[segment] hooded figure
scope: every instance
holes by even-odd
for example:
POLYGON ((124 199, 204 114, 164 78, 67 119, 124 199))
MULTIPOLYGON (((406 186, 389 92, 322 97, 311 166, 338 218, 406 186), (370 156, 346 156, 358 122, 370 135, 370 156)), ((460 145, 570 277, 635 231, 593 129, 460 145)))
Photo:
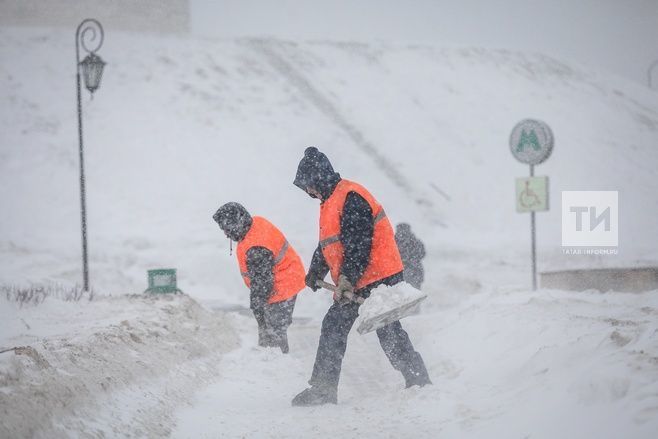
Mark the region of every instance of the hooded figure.
POLYGON ((236 251, 241 274, 246 285, 250 290, 250 306, 258 324, 259 346, 279 347, 283 353, 288 353, 287 329, 291 323, 297 293, 304 288, 304 268, 300 258, 281 232, 267 220, 258 216, 252 217, 240 203, 229 202, 219 208, 213 218, 231 241, 239 242, 236 251))
POLYGON ((310 147, 305 150, 304 156, 299 163, 295 179, 293 184, 307 193, 313 198, 328 199, 341 178, 339 173, 335 172, 327 157, 315 147, 310 147))
MULTIPOLYGON (((355 192, 351 192, 346 196, 340 227, 342 235, 341 240, 344 250, 344 262, 342 267, 341 274, 354 285, 365 269, 369 261, 374 226, 372 216, 372 210, 366 200, 355 192)), ((340 174, 335 172, 328 158, 315 147, 310 147, 305 150, 304 156, 299 164, 293 184, 303 190, 310 196, 323 202, 330 198, 336 187, 342 180, 340 174)), ((315 291, 319 288, 314 283, 324 278, 330 270, 324 259, 320 244, 314 253, 309 271, 306 277, 306 284, 315 291)))
MULTIPOLYGON (((334 301, 323 320, 318 348, 309 388, 297 395, 291 403, 296 406, 316 405, 337 402, 337 390, 343 357, 346 351, 348 335, 358 315, 359 302, 344 299, 348 293, 365 298, 369 296, 371 290, 381 284, 393 285, 403 280, 403 265, 395 242, 393 230, 383 208, 363 186, 345 179, 335 172, 327 157, 314 146, 306 149, 299 164, 294 184, 312 197, 320 200, 320 241, 314 253, 305 283, 314 290, 318 289, 316 283, 330 273, 339 293, 334 296, 334 301)), ((401 372, 408 387, 415 385, 423 386, 431 383, 421 356, 415 351, 407 333, 402 329, 401 322, 397 321, 377 330, 379 341, 393 367, 401 372)))
POLYGON ((420 289, 424 280, 424 270, 422 260, 426 255, 425 247, 422 241, 415 236, 411 229, 410 225, 406 223, 401 223, 396 226, 395 237, 404 266, 404 280, 415 288, 420 289))

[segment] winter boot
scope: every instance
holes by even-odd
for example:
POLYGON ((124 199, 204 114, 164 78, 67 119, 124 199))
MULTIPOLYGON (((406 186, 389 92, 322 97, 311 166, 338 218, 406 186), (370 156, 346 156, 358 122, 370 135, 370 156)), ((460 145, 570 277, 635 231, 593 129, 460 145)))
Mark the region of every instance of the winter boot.
POLYGON ((337 390, 338 389, 326 386, 311 386, 297 395, 292 401, 292 406, 310 406, 321 405, 330 403, 337 404, 337 390))
POLYGON ((407 369, 402 371, 405 379, 405 387, 409 388, 413 386, 417 386, 422 387, 426 385, 431 385, 432 383, 430 379, 426 368, 421 356, 417 352, 412 356, 412 360, 407 369))
POLYGON ((431 381, 427 375, 411 375, 409 376, 405 376, 405 388, 409 388, 413 386, 417 386, 422 387, 426 385, 432 385, 431 381))

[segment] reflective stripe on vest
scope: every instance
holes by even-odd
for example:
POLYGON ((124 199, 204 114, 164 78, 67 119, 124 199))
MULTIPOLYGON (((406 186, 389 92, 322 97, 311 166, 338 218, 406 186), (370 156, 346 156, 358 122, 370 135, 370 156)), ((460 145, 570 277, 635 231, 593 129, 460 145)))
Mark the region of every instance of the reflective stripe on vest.
POLYGON ((289 244, 287 240, 286 240, 283 245, 276 257, 275 256, 274 263, 275 265, 280 263, 285 255, 285 254, 289 247, 289 244))
MULTIPOLYGON (((336 242, 340 241, 340 236, 338 235, 333 235, 320 241, 319 244, 321 248, 324 248, 329 245, 336 242)), ((386 217, 386 213, 383 209, 374 217, 373 224, 377 224, 380 221, 386 217)))

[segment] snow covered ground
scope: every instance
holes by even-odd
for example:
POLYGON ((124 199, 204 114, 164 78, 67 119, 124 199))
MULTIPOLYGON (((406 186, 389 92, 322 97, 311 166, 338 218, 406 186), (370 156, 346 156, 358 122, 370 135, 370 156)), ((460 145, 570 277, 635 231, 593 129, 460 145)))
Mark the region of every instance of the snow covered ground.
POLYGON ((78 431, 92 437, 110 437, 120 434, 150 437, 162 436, 169 433, 173 425, 172 413, 182 402, 191 398, 194 391, 215 379, 222 354, 238 346, 238 337, 231 322, 232 318, 206 310, 186 296, 122 296, 97 298, 92 301, 69 302, 48 298, 38 306, 21 306, 2 297, 0 309, 1 332, 0 347, 31 346, 30 352, 20 355, 9 352, 0 355, 0 406, 2 413, 0 437, 7 438, 31 437, 68 437, 78 431))
POLYGON ((245 316, 237 321, 243 341, 241 348, 225 356, 221 366, 224 378, 200 392, 194 405, 180 412, 173 436, 183 438, 245 437, 336 437, 357 438, 370 437, 585 438, 653 438, 658 428, 658 296, 655 292, 637 295, 542 291, 538 293, 499 290, 473 294, 459 304, 405 319, 404 323, 418 350, 424 355, 434 386, 405 390, 401 376, 391 368, 374 334, 351 333, 339 389, 339 405, 313 408, 293 408, 288 404, 296 392, 304 389, 312 367, 319 329, 315 324, 300 322, 291 327, 291 353, 287 357, 274 350, 253 348, 256 335, 252 321, 245 316))
POLYGON ((420 315, 407 318, 404 323, 427 364, 434 386, 404 390, 403 379, 391 368, 374 334, 351 334, 339 390, 339 405, 310 408, 292 408, 289 400, 307 385, 320 329, 316 319, 296 318, 290 332, 291 354, 255 346, 256 328, 248 312, 209 311, 185 296, 141 297, 102 297, 90 302, 69 303, 50 298, 37 307, 21 307, 3 300, 0 307, 3 326, 0 346, 33 346, 36 355, 1 354, 0 361, 0 437, 156 437, 197 438, 238 437, 407 437, 433 438, 437 436, 487 438, 497 437, 570 438, 653 438, 658 427, 658 296, 655 291, 643 294, 512 290, 502 289, 471 294, 452 306, 435 299, 420 315))
MULTIPOLYGON (((531 116, 550 123, 557 139, 553 157, 536 171, 551 178, 551 212, 538 214, 539 268, 652 265, 658 263, 658 170, 658 102, 656 93, 615 77, 535 54, 427 46, 258 40, 220 41, 153 37, 108 31, 100 54, 108 63, 100 89, 92 101, 84 96, 91 277, 97 300, 75 303, 49 299, 37 307, 20 307, 0 297, 0 348, 31 346, 39 355, 0 354, 0 437, 161 437, 402 437, 653 438, 658 430, 658 291, 640 294, 549 291, 529 292, 528 217, 514 212, 514 178, 528 172, 512 158, 506 140, 514 123, 531 116), (291 185, 298 159, 309 144, 325 150, 343 176, 360 181, 375 193, 394 222, 409 221, 427 245, 427 299, 422 313, 403 322, 426 361, 435 386, 404 391, 402 380, 388 364, 374 335, 351 334, 337 406, 303 409, 289 407, 290 399, 307 385, 322 317, 330 301, 329 294, 302 292, 291 331, 291 355, 255 348, 256 326, 246 311, 247 294, 226 241, 210 218, 219 204, 234 199, 277 223, 307 263, 317 240, 317 204, 291 185), (618 190, 620 194, 620 249, 617 257, 567 257, 560 252, 560 190, 618 190), (145 290, 147 268, 175 267, 185 296, 153 298, 126 296, 145 290)), ((53 29, 0 29, 0 246, 0 283, 75 283, 80 281, 79 210, 74 71, 71 35, 53 29)))

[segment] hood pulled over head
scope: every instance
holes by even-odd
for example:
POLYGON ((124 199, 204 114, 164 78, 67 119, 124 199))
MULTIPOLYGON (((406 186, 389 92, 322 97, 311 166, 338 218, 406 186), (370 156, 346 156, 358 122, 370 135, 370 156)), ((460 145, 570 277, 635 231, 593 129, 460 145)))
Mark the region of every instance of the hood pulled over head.
POLYGON ((299 163, 295 179, 293 183, 312 197, 317 198, 316 193, 320 195, 322 200, 327 200, 341 179, 340 175, 335 171, 326 155, 314 147, 309 147, 304 151, 304 156, 299 163))
POLYGON ((213 216, 213 219, 230 239, 237 242, 243 239, 251 227, 253 221, 251 216, 244 206, 236 202, 228 202, 220 207, 213 216))

